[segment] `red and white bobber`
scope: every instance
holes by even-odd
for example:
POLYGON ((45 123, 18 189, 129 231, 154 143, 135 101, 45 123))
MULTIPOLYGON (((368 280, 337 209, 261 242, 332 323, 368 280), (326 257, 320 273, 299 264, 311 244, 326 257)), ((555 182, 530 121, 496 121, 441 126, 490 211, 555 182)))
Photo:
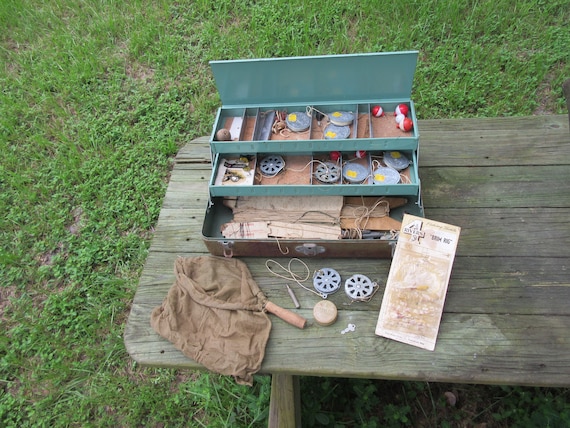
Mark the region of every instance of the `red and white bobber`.
POLYGON ((383 108, 379 105, 375 105, 374 107, 373 105, 371 112, 374 117, 380 117, 384 115, 384 113, 383 108))
POLYGON ((400 124, 406 117, 406 116, 402 114, 398 114, 397 116, 396 114, 395 120, 397 124, 400 124))
POLYGON ((413 122, 412 120, 408 118, 405 118, 396 126, 400 129, 405 132, 411 131, 413 127, 413 122))
POLYGON ((341 155, 342 154, 338 151, 331 151, 329 155, 331 161, 336 162, 340 159, 341 155))
POLYGON ((361 159, 365 157, 366 153, 366 151, 362 150, 357 150, 355 154, 357 158, 361 159))
POLYGON ((407 115, 409 111, 409 107, 405 104, 399 104, 396 108, 394 112, 394 116, 401 114, 405 116, 407 116, 407 115))

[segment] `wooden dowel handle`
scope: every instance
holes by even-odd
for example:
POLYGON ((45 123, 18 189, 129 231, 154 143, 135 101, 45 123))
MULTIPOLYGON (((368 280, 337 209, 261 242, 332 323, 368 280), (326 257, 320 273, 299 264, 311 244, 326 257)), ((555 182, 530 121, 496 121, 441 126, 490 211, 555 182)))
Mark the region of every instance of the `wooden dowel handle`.
POLYGON ((301 316, 293 312, 283 308, 269 301, 267 301, 265 305, 265 309, 266 311, 275 315, 283 320, 288 323, 301 329, 305 327, 307 320, 301 316))

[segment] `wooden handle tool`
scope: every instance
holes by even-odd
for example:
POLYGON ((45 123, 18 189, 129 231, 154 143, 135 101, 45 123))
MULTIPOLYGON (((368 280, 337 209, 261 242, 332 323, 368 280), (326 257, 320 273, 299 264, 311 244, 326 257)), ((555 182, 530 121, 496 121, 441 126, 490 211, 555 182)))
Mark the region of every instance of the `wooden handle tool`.
POLYGON ((305 327, 307 320, 301 316, 289 310, 283 308, 269 301, 265 302, 265 309, 266 311, 275 315, 290 324, 301 329, 305 327))

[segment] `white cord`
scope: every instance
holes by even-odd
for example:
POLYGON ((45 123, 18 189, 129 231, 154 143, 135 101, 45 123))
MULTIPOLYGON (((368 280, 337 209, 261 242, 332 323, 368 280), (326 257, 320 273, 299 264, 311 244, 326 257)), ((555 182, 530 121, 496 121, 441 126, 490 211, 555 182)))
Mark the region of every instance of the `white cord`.
POLYGON ((266 260, 265 264, 268 271, 276 276, 287 280, 291 280, 295 282, 302 288, 308 291, 321 297, 322 298, 326 298, 326 296, 311 289, 303 285, 302 282, 308 280, 310 276, 310 270, 306 264, 301 260, 297 258, 293 258, 289 260, 287 267, 285 267, 276 261, 271 259, 266 260), (303 277, 293 271, 292 266, 295 261, 301 264, 305 271, 305 276, 303 277), (279 273, 273 270, 269 263, 273 264, 277 267, 288 274, 288 276, 279 273))

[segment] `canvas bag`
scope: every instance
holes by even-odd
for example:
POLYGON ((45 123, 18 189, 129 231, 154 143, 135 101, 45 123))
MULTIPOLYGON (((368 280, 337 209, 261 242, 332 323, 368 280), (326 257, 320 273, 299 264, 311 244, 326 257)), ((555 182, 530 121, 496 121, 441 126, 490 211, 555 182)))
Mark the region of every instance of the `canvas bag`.
POLYGON ((222 374, 233 376, 238 384, 253 385, 253 374, 259 371, 265 353, 265 349, 271 328, 271 321, 262 308, 267 300, 252 277, 246 264, 236 258, 224 258, 207 255, 187 258, 178 258, 175 263, 175 281, 161 305, 155 308, 151 314, 151 325, 156 332, 171 342, 186 355, 212 371, 222 374))

